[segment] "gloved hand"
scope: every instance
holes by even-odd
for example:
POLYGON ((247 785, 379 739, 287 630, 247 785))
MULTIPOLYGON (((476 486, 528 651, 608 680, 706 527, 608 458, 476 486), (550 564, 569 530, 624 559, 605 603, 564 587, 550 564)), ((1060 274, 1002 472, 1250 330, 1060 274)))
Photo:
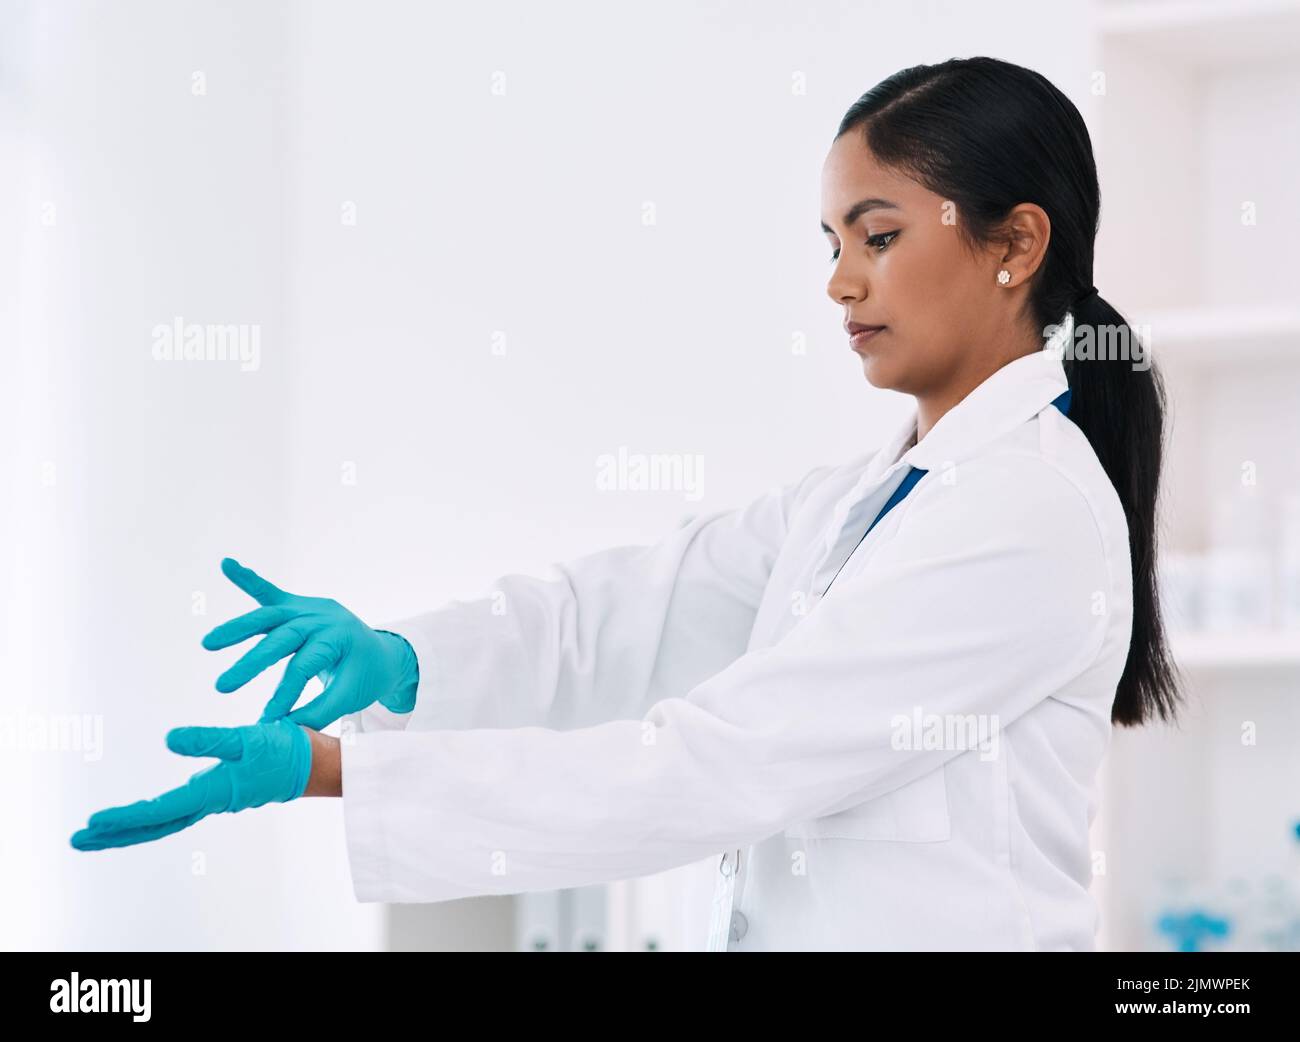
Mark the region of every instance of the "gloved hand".
POLYGON ((222 571, 236 585, 263 606, 220 625, 203 637, 203 646, 211 651, 232 646, 262 632, 268 635, 216 679, 216 688, 223 692, 232 692, 287 655, 293 655, 277 688, 262 714, 261 721, 285 717, 318 731, 343 715, 362 710, 376 701, 396 713, 410 712, 414 708, 419 666, 412 647, 399 635, 372 629, 336 601, 288 594, 228 557, 222 561, 222 571), (300 709, 292 709, 311 677, 320 675, 326 686, 320 694, 300 709))
POLYGON ((87 827, 73 834, 70 845, 80 850, 95 850, 147 842, 181 830, 212 813, 235 812, 273 802, 287 802, 301 796, 307 787, 312 763, 311 741, 304 728, 284 719, 239 727, 180 727, 167 732, 167 748, 186 756, 217 756, 222 762, 195 773, 186 784, 154 799, 102 810, 90 816, 87 827))

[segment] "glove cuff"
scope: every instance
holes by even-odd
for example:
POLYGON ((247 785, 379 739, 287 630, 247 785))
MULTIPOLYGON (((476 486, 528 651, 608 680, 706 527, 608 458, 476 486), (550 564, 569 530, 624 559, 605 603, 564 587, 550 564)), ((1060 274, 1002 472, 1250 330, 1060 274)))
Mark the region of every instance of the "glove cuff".
POLYGON ((293 757, 294 779, 289 800, 300 798, 305 792, 309 783, 313 759, 313 748, 311 739, 304 727, 296 723, 292 725, 296 732, 293 739, 294 753, 293 757))
POLYGON ((413 649, 406 639, 399 634, 386 630, 376 630, 399 663, 397 671, 399 678, 393 690, 378 696, 377 701, 388 710, 395 713, 408 713, 414 710, 419 678, 419 670, 418 659, 413 649))

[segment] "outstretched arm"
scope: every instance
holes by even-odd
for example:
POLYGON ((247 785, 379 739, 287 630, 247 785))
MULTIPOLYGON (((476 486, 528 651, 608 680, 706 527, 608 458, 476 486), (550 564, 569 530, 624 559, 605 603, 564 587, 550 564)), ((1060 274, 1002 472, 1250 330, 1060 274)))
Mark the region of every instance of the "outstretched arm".
MULTIPOLYGON (((964 464, 962 481, 950 486, 935 480, 917 487, 897 534, 860 573, 839 584, 778 644, 747 654, 686 692, 656 701, 642 719, 615 720, 566 731, 537 727, 359 733, 341 747, 345 825, 355 891, 359 900, 422 901, 582 886, 649 874, 768 837, 794 822, 841 811, 916 780, 965 750, 908 740, 902 727, 918 713, 950 723, 975 720, 981 736, 1009 724, 1098 664, 1110 623, 1096 611, 1098 593, 1118 588, 1091 509, 1068 480, 1048 469, 1027 482, 1023 467, 997 462, 964 464)), ((1108 726, 1109 703, 1080 706, 1099 726, 1108 726)), ((1116 679, 1124 658, 1112 648, 1103 663, 1116 679)), ((1109 611, 1130 611, 1127 602, 1106 600, 1109 611)))

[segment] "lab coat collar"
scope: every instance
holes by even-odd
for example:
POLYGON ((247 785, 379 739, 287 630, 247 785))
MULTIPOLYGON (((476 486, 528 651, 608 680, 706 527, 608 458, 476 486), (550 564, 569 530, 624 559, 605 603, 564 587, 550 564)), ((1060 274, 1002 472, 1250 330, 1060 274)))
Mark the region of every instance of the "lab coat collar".
MULTIPOLYGON (((986 444, 1038 414, 1069 387, 1061 357, 1054 351, 1045 349, 1017 358, 992 374, 940 418, 918 445, 913 443, 917 428, 917 411, 913 406, 909 418, 870 459, 856 484, 840 498, 824 541, 828 552, 819 568, 838 568, 892 492, 904 479, 912 466, 927 471, 953 466, 979 452, 986 444)), ((826 580, 830 575, 817 572, 818 579, 826 580)))
POLYGON ((1041 412, 1069 387, 1061 358, 1051 351, 1038 350, 1011 361, 985 379, 940 418, 918 444, 911 444, 917 430, 917 413, 914 407, 908 420, 882 450, 873 469, 880 475, 904 464, 927 471, 955 464, 974 455, 985 445, 1041 412))

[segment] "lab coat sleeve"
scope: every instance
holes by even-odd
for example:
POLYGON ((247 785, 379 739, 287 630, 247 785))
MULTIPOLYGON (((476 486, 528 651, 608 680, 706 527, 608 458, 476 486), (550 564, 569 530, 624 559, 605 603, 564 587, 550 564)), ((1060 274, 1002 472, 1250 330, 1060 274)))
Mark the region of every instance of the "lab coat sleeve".
POLYGON ((656 872, 768 837, 787 826, 879 796, 937 768, 964 748, 931 748, 899 741, 903 720, 918 711, 948 720, 977 714, 1001 729, 1090 667, 1102 646, 1111 569, 1090 506, 1069 478, 1036 457, 963 462, 957 481, 947 485, 935 475, 904 500, 898 531, 861 573, 842 577, 800 623, 775 646, 749 653, 682 694, 657 701, 640 720, 620 720, 568 731, 540 728, 360 734, 343 751, 343 796, 355 895, 362 901, 426 901, 587 885, 656 872))
POLYGON ((407 639, 417 654, 419 677, 414 710, 397 719, 372 709, 352 724, 358 732, 401 727, 411 730, 542 726, 566 730, 618 718, 637 719, 655 700, 687 690, 745 653, 757 609, 793 514, 811 488, 835 468, 822 466, 809 470, 802 479, 762 495, 745 506, 696 516, 653 545, 613 547, 554 566, 554 578, 512 574, 499 578, 485 597, 453 601, 435 610, 383 626, 407 639))

